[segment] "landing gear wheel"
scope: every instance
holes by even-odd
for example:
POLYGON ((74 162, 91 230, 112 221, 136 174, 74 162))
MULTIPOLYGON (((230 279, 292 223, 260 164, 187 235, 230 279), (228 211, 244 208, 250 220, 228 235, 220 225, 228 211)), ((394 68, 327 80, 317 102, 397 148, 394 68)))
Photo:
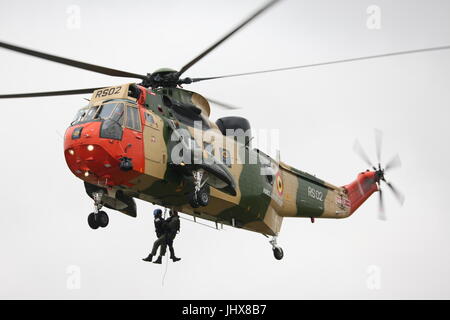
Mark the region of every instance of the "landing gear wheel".
POLYGON ((196 192, 191 193, 189 197, 189 203, 193 208, 197 208, 203 206, 207 206, 209 202, 209 197, 208 190, 207 190, 204 188, 196 192))
POLYGON ((97 219, 98 225, 103 228, 104 228, 108 225, 109 221, 109 218, 106 212, 102 211, 101 210, 98 214, 97 219))
POLYGON ((275 247, 277 248, 273 248, 273 252, 275 259, 280 260, 282 259, 284 255, 283 251, 281 247, 275 247))
POLYGON ((196 196, 198 204, 201 206, 207 206, 209 201, 209 196, 207 190, 203 189, 201 189, 197 194, 196 196))
POLYGON ((189 195, 189 203, 193 208, 197 208, 201 206, 207 206, 209 201, 209 187, 205 184, 208 179, 208 177, 203 181, 204 173, 203 169, 198 170, 193 170, 192 172, 194 183, 194 188, 193 192, 189 195))
POLYGON ((90 227, 90 228, 94 229, 94 230, 99 228, 99 223, 97 222, 99 222, 96 218, 94 213, 90 213, 88 216, 88 224, 90 227))

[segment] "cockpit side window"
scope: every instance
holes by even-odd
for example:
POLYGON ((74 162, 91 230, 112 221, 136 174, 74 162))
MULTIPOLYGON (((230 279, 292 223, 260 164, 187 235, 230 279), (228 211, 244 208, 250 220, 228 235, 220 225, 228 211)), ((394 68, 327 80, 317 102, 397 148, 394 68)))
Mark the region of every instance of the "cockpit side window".
POLYGON ((141 129, 141 125, 138 108, 128 105, 127 108, 127 114, 126 127, 127 127, 134 130, 140 131, 141 129))

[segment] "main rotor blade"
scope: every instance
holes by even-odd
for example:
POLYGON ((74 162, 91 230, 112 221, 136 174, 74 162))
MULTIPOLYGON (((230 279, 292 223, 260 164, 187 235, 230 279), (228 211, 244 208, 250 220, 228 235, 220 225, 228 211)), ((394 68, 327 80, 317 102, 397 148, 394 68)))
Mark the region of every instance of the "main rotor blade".
POLYGON ((368 156, 360 144, 358 140, 356 140, 354 144, 353 150, 358 154, 365 163, 371 167, 374 167, 370 160, 368 156))
POLYGON ((381 157, 382 139, 382 133, 380 130, 376 129, 375 130, 375 139, 376 153, 378 164, 382 163, 381 162, 381 157))
POLYGON ((214 104, 218 106, 223 108, 232 110, 239 109, 241 108, 225 103, 210 98, 206 98, 209 102, 214 104))
POLYGON ((241 29, 258 16, 281 0, 272 0, 258 10, 241 23, 220 39, 192 60, 182 67, 178 73, 178 77, 186 71, 196 63, 224 42, 234 34, 241 29))
POLYGON ((396 188, 394 186, 391 182, 386 182, 387 185, 393 193, 395 197, 402 206, 403 204, 405 199, 403 194, 396 188))
POLYGON ((28 55, 51 61, 62 64, 86 70, 111 76, 133 78, 145 79, 146 76, 128 72, 119 70, 96 65, 83 62, 53 55, 21 47, 10 44, 4 42, 0 42, 0 47, 17 52, 28 55))
POLYGON ((383 194, 381 189, 379 189, 379 208, 379 216, 378 216, 380 220, 386 220, 386 217, 384 207, 384 203, 383 194))
POLYGON ((401 167, 401 161, 398 155, 396 155, 385 165, 385 169, 383 170, 387 171, 390 170, 394 168, 401 167))
POLYGON ((56 91, 42 92, 30 93, 8 94, 4 95, 0 95, 0 99, 19 98, 37 97, 54 96, 70 95, 81 94, 91 93, 95 90, 99 89, 101 88, 88 88, 86 89, 80 89, 70 90, 56 91))
POLYGON ((450 49, 450 45, 445 46, 435 47, 421 49, 402 51, 391 53, 375 55, 354 58, 337 60, 310 64, 279 68, 258 71, 241 73, 210 77, 196 78, 192 78, 192 82, 197 82, 201 81, 218 79, 235 77, 266 73, 276 72, 283 71, 306 68, 329 65, 372 59, 387 57, 402 55, 417 53, 434 51, 445 50, 450 49))

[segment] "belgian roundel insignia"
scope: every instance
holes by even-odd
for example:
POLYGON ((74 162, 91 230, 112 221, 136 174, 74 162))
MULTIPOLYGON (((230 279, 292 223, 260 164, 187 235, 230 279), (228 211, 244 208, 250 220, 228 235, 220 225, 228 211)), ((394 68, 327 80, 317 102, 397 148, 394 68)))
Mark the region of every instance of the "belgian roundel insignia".
POLYGON ((276 176, 276 185, 278 193, 281 196, 283 193, 283 182, 279 171, 276 176))

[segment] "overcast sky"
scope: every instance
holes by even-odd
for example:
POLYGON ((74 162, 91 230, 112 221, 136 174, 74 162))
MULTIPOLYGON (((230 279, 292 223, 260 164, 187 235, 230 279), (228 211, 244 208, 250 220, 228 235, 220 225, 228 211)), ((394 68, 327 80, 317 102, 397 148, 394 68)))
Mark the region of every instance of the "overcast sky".
MULTIPOLYGON (((3 121, 0 129, 2 156, 0 234, 0 298, 91 298, 196 299, 407 298, 450 298, 450 248, 448 187, 450 155, 449 151, 450 51, 441 51, 277 73, 206 82, 188 86, 190 90, 242 107, 239 111, 227 111, 213 107, 211 118, 233 115, 247 116, 254 129, 279 129, 282 161, 337 185, 343 185, 353 180, 366 165, 351 151, 356 137, 375 160, 373 128, 384 131, 383 160, 399 152, 403 167, 387 175, 406 195, 406 203, 401 208, 386 188, 385 196, 388 221, 377 221, 377 198, 370 198, 351 218, 340 220, 284 219, 279 241, 286 255, 281 262, 274 259, 267 239, 258 234, 226 227, 222 232, 182 220, 181 233, 175 240, 175 249, 183 261, 160 266, 142 262, 154 239, 152 205, 138 200, 138 217, 134 219, 109 209, 110 225, 105 229, 92 231, 86 223, 93 205, 82 184, 69 170, 64 160, 62 135, 87 95, 28 99, 0 100, 3 121)), ((179 68, 264 2, 260 0, 232 1, 108 1, 0 1, 0 40, 84 61, 138 73, 151 72, 160 67, 179 68)), ((263 15, 187 72, 187 76, 202 77, 311 63, 450 44, 450 1, 364 1, 313 1, 285 0, 263 15), (379 26, 371 21, 367 10, 372 4, 380 8, 379 26)), ((0 93, 27 92, 105 86, 134 81, 100 75, 3 50, 0 54, 0 93)))

